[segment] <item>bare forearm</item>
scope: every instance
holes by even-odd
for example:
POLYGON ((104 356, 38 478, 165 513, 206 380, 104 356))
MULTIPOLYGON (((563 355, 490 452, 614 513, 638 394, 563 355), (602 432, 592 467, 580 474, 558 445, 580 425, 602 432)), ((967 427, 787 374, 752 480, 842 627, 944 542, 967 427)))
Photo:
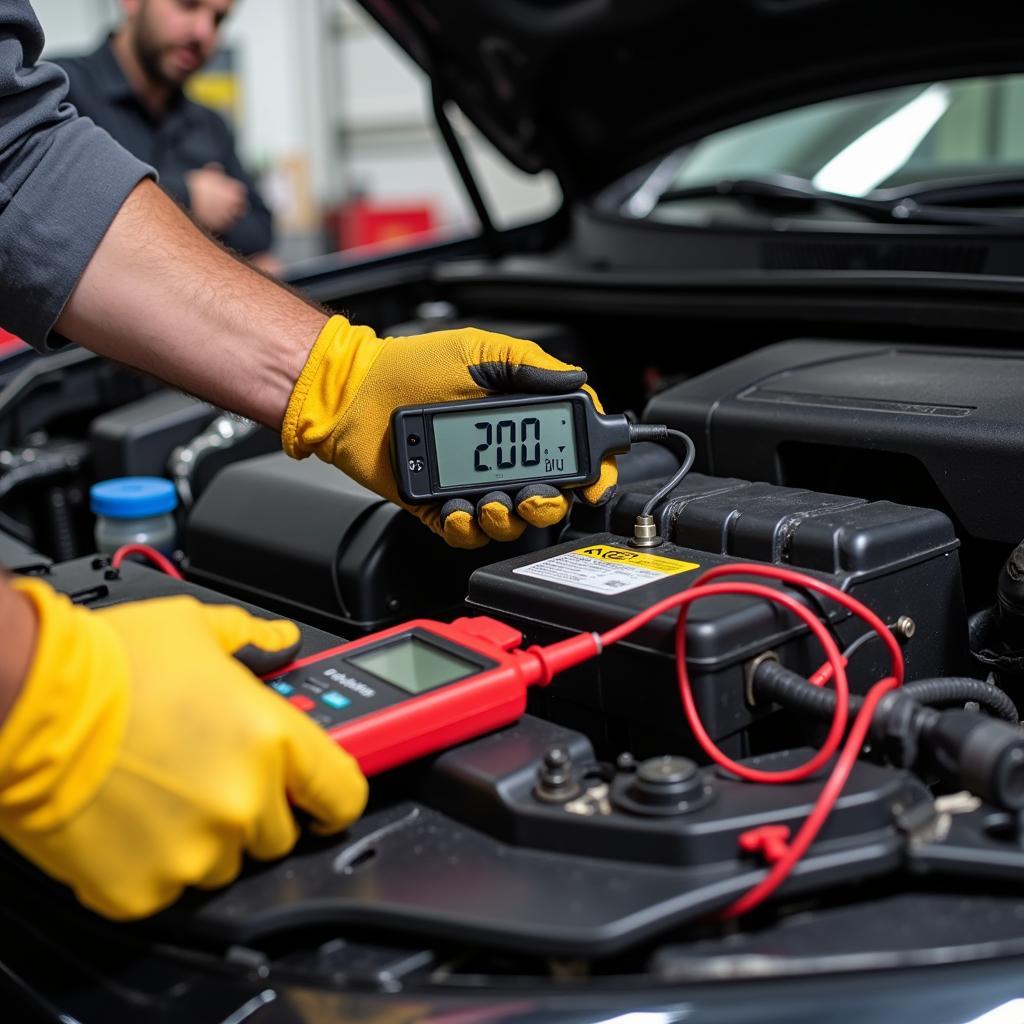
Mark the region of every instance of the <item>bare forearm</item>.
POLYGON ((221 406, 278 430, 292 389, 313 343, 328 318, 325 314, 243 264, 205 237, 155 185, 145 180, 129 196, 94 255, 56 326, 60 333, 90 349, 147 372, 221 406))
POLYGON ((5 719, 19 692, 35 648, 37 625, 32 605, 26 598, 13 589, 0 569, 0 724, 5 719))

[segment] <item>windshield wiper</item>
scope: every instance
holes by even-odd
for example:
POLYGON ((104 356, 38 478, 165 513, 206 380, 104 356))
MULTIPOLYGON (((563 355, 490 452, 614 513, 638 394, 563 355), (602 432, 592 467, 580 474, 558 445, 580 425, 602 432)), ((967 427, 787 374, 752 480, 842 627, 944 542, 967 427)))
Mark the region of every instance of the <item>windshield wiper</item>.
POLYGON ((827 204, 857 212, 878 223, 911 223, 1005 228, 1020 231, 1024 214, 984 211, 958 206, 956 202, 989 201, 1011 195, 1024 199, 1024 182, 1004 180, 910 190, 890 190, 876 192, 875 197, 856 197, 819 189, 806 179, 788 175, 773 175, 759 178, 724 179, 710 184, 664 191, 658 198, 658 205, 695 199, 729 196, 760 201, 767 206, 784 203, 808 206, 827 204))

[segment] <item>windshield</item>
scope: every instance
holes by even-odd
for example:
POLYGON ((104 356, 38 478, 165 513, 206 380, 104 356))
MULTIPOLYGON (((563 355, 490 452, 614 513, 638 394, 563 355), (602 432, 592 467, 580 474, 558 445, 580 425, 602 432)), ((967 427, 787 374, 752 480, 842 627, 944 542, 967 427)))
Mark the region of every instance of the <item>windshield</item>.
POLYGON ((669 156, 626 205, 632 216, 659 216, 659 196, 720 181, 786 175, 805 180, 821 191, 865 197, 881 189, 1019 176, 1024 177, 1024 74, 928 83, 831 100, 754 121, 712 135, 669 156))

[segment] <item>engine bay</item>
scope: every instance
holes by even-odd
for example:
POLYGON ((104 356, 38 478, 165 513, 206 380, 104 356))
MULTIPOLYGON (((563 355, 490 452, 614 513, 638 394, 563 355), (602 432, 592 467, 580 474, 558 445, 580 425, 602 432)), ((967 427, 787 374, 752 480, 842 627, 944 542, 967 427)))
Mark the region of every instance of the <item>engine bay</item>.
MULTIPOLYGON (((568 985, 614 979, 649 984, 959 962, 1020 951, 1024 910, 1024 737, 1019 727, 1024 637, 1024 556, 1018 552, 1018 399, 1024 364, 1012 351, 802 338, 766 345, 688 378, 669 363, 609 390, 624 409, 647 403, 638 419, 688 431, 698 448, 695 468, 653 510, 661 544, 646 550, 631 545, 635 518, 680 467, 673 450, 645 442, 620 459, 620 489, 603 507, 575 505, 566 524, 473 552, 451 552, 409 516, 320 463, 289 461, 270 434, 86 354, 18 355, 0 365, 0 562, 16 573, 38 575, 90 608, 182 592, 298 620, 306 656, 419 617, 488 616, 519 632, 524 649, 595 631, 607 635, 714 577, 755 581, 791 603, 726 588, 693 599, 682 627, 668 605, 615 644, 532 692, 518 722, 374 777, 368 813, 341 838, 304 837, 289 858, 250 866, 224 891, 194 894, 142 925, 114 926, 82 910, 68 893, 4 848, 4 914, 33 941, 0 940, 5 958, 30 980, 55 956, 75 975, 130 989, 139 1011, 186 1007, 179 979, 222 972, 383 991, 419 986, 568 985), (117 566, 93 552, 86 492, 96 478, 144 473, 170 477, 179 491, 181 581, 129 559, 117 566), (864 731, 817 832, 773 896, 738 916, 727 913, 789 853, 862 718, 864 731), (849 716, 837 727, 835 668, 824 671, 821 632, 841 655, 849 688, 849 716), (681 704, 679 633, 685 640, 686 687, 707 738, 725 759, 716 763, 681 704), (723 765, 728 762, 793 780, 754 784, 723 765), (872 696, 900 659, 904 686, 872 696), (803 777, 799 769, 832 741, 833 755, 803 777), (107 972, 128 945, 135 951, 125 972, 107 972), (882 627, 868 627, 853 605, 869 608, 882 627)), ((575 332, 537 324, 537 341, 571 357, 575 332)))

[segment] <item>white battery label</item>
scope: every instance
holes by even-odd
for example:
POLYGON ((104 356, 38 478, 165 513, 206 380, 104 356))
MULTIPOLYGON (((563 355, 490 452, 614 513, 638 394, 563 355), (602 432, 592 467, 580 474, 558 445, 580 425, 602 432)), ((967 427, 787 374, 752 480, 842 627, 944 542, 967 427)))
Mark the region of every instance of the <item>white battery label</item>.
POLYGON ((668 576, 692 571, 701 568, 699 564, 609 545, 595 544, 514 569, 513 573, 596 593, 609 595, 631 590, 664 579, 668 576))

